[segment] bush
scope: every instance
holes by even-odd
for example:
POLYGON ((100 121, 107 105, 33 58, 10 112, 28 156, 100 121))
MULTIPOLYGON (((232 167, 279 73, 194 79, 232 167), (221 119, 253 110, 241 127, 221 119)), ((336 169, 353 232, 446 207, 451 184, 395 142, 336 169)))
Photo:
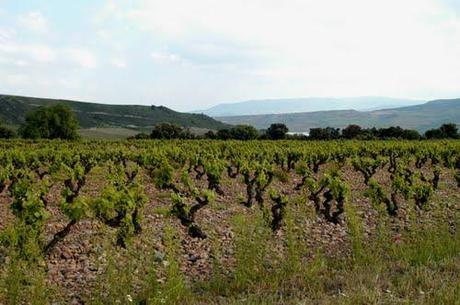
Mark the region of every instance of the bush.
POLYGON ((240 125, 236 127, 235 127, 230 130, 231 137, 234 139, 239 140, 250 140, 257 139, 258 135, 258 131, 253 127, 248 125, 240 125))
POLYGON ((456 139, 460 138, 456 124, 452 123, 447 123, 449 124, 443 124, 440 128, 436 129, 433 129, 426 131, 425 136, 428 139, 443 139, 447 138, 456 139))
POLYGON ((150 137, 154 139, 177 139, 181 137, 182 129, 181 127, 175 124, 169 123, 160 123, 156 125, 155 126, 150 137))
POLYGON ((340 129, 336 128, 328 127, 324 128, 314 128, 310 129, 310 131, 309 138, 313 140, 331 140, 340 138, 340 129))
POLYGON ((289 131, 288 127, 284 124, 280 123, 274 123, 276 124, 271 124, 269 128, 267 129, 266 134, 268 135, 270 139, 275 140, 284 139, 289 131))
POLYGON ((15 137, 16 135, 14 131, 14 130, 11 129, 1 125, 0 123, 0 139, 10 139, 15 137))
POLYGON ((210 130, 208 131, 204 134, 204 138, 209 139, 215 139, 217 138, 217 134, 214 131, 210 130))
POLYGON ((128 137, 128 140, 143 140, 150 139, 150 136, 147 134, 142 132, 142 133, 137 134, 134 136, 128 137))
POLYGON ((217 132, 216 138, 222 140, 227 140, 232 138, 232 135, 230 130, 228 129, 222 129, 217 132))
POLYGON ((36 111, 29 113, 26 117, 25 124, 21 126, 20 133, 23 138, 38 139, 38 138, 53 139, 66 139, 73 140, 79 138, 78 132, 79 124, 75 115, 69 107, 61 104, 48 107, 39 107, 36 111))
POLYGON ((354 139, 359 137, 363 134, 363 130, 360 126, 351 124, 342 130, 342 137, 346 139, 354 139))

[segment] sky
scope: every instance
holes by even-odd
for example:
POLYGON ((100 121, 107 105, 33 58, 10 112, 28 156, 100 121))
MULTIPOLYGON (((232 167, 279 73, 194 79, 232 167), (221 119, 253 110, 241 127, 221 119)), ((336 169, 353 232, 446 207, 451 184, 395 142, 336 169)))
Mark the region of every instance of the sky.
POLYGON ((0 93, 121 104, 163 105, 181 111, 204 109, 222 102, 272 98, 378 96, 425 99, 460 97, 460 0, 452 0, 192 0, 26 0, 0 0, 0 93))

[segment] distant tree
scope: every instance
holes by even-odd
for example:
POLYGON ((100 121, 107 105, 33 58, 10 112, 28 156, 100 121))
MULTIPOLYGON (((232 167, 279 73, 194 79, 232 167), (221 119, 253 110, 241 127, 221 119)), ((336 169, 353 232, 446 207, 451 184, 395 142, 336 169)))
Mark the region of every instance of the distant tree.
POLYGON ((175 124, 169 123, 158 123, 160 124, 156 124, 150 136, 153 139, 177 139, 181 137, 182 129, 181 127, 175 124))
POLYGON ((417 140, 421 139, 421 137, 420 133, 416 130, 404 129, 402 133, 402 138, 408 140, 417 140))
POLYGON ((434 129, 429 130, 425 132, 425 137, 428 139, 439 139, 450 138, 455 139, 460 138, 456 124, 452 123, 447 123, 449 124, 443 124, 440 128, 434 129))
POLYGON ((79 138, 78 132, 79 124, 75 115, 69 107, 61 104, 57 104, 49 107, 40 107, 35 111, 27 114, 25 122, 21 127, 19 131, 23 138, 38 139, 38 138, 55 139, 66 139, 73 140, 79 138))
POLYGON ((129 140, 133 140, 133 139, 137 140, 141 140, 150 139, 150 136, 148 134, 141 132, 143 133, 139 133, 133 136, 128 138, 129 140))
POLYGON ((348 126, 342 130, 342 137, 346 139, 354 139, 359 137, 363 135, 363 130, 359 125, 355 125, 353 124, 348 126))
POLYGON ((314 140, 330 140, 339 139, 340 137, 340 129, 331 127, 327 127, 325 128, 314 128, 310 129, 309 138, 309 139, 314 140))
POLYGON ((386 128, 380 128, 378 129, 374 127, 370 129, 363 129, 363 139, 381 139, 383 140, 388 139, 401 139, 416 140, 422 138, 418 131, 409 129, 404 129, 399 126, 393 126, 386 128))
POLYGON ((205 138, 208 139, 216 139, 217 137, 216 133, 212 130, 208 130, 210 131, 207 131, 204 135, 205 138))
POLYGON ((16 135, 15 131, 11 129, 4 126, 0 123, 0 139, 10 139, 15 137, 16 135))
POLYGON ((289 131, 288 127, 284 124, 280 123, 273 123, 275 124, 271 124, 269 128, 267 129, 266 133, 269 137, 270 139, 275 140, 284 139, 289 131))
POLYGON ((447 123, 449 124, 444 124, 439 128, 446 138, 454 138, 454 139, 459 137, 457 125, 453 123, 447 123))
POLYGON ((425 134, 425 138, 430 139, 441 139, 445 137, 444 133, 438 128, 439 129, 431 129, 426 131, 425 134))
POLYGON ((253 126, 245 125, 238 125, 240 126, 233 127, 230 131, 231 137, 232 139, 241 140, 250 140, 257 139, 258 135, 258 131, 253 126))
POLYGON ((397 126, 393 126, 386 128, 382 128, 378 129, 378 137, 383 139, 387 139, 396 138, 394 139, 402 138, 403 130, 401 127, 397 126))
POLYGON ((218 129, 217 136, 216 134, 217 139, 223 140, 227 140, 232 138, 232 135, 230 130, 228 129, 220 129, 219 131, 218 129))
POLYGON ((194 139, 196 138, 195 134, 193 134, 189 128, 186 128, 185 130, 184 128, 180 134, 179 138, 184 139, 194 139))

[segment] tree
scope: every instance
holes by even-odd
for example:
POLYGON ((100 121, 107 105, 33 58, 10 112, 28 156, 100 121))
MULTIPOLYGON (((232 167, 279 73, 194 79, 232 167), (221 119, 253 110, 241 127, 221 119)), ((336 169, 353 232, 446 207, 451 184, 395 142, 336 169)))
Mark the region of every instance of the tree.
POLYGON ((340 138, 340 129, 331 127, 328 127, 324 128, 314 128, 310 129, 309 138, 309 139, 316 140, 331 140, 340 138))
POLYGON ((258 136, 258 132, 253 126, 245 125, 240 125, 231 129, 230 131, 232 139, 241 140, 252 140, 257 138, 258 136))
POLYGON ((230 130, 228 129, 221 129, 219 130, 218 131, 216 137, 221 140, 226 140, 231 139, 232 135, 230 130))
POLYGON ((271 124, 269 128, 267 129, 266 133, 269 137, 270 139, 275 140, 283 139, 285 138, 288 131, 289 131, 288 127, 284 124, 280 123, 274 123, 276 124, 271 124))
POLYGON ((425 133, 425 137, 428 139, 441 139, 445 137, 444 133, 439 129, 430 129, 432 130, 427 130, 425 133))
POLYGON ((49 107, 39 107, 36 111, 29 113, 26 117, 25 122, 21 127, 19 132, 23 138, 38 139, 38 138, 55 139, 66 139, 73 140, 79 138, 78 132, 79 124, 75 115, 69 107, 61 104, 57 104, 49 107))
POLYGON ((402 137, 403 139, 412 140, 419 140, 421 137, 420 133, 416 130, 404 129, 402 133, 402 137))
POLYGON ((151 134, 151 138, 156 139, 177 139, 181 137, 182 129, 181 127, 175 124, 169 123, 160 123, 156 125, 155 125, 154 129, 153 129, 151 134))
POLYGON ((402 138, 403 130, 400 126, 393 126, 386 128, 382 128, 378 129, 378 137, 381 138, 385 139, 394 138, 402 138))
POLYGON ((207 131, 204 135, 205 138, 208 139, 216 139, 217 137, 216 133, 212 130, 208 130, 210 131, 207 131))
POLYGON ((0 139, 7 139, 14 138, 16 135, 14 131, 14 130, 11 129, 4 126, 0 123, 0 139))
POLYGON ((454 139, 459 137, 457 125, 453 123, 447 123, 449 124, 444 124, 439 128, 446 138, 454 138, 454 139))
POLYGON ((143 132, 142 132, 140 133, 139 133, 133 136, 129 137, 128 136, 128 140, 143 140, 150 139, 150 135, 147 134, 143 132))
POLYGON ((355 125, 353 124, 348 126, 342 130, 342 136, 347 139, 354 139, 360 137, 362 134, 363 136, 363 130, 359 125, 355 125))
POLYGON ((425 137, 428 139, 440 139, 449 138, 456 139, 460 137, 456 124, 452 123, 447 123, 449 124, 443 124, 440 128, 434 129, 429 130, 425 132, 425 137))

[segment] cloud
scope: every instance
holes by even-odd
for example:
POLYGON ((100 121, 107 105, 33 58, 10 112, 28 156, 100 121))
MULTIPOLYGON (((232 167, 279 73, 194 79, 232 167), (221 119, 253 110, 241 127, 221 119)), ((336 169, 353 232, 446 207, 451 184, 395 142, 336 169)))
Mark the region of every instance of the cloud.
POLYGON ((96 68, 98 66, 98 62, 96 58, 93 53, 89 50, 84 48, 68 48, 63 51, 63 52, 67 59, 83 68, 90 69, 96 68))
POLYGON ((123 69, 127 67, 127 63, 126 62, 123 58, 118 57, 114 57, 110 59, 110 64, 115 67, 121 69, 123 69))
POLYGON ((11 29, 6 28, 2 27, 0 27, 0 43, 4 43, 10 39, 13 34, 11 29))
POLYGON ((183 60, 180 55, 172 53, 155 51, 150 53, 151 57, 155 62, 160 63, 179 63, 183 61, 183 60))
POLYGON ((49 23, 47 19, 43 16, 41 12, 37 11, 31 11, 33 12, 29 12, 24 15, 18 17, 18 23, 22 26, 28 30, 36 33, 43 34, 47 33, 49 30, 49 23))
POLYGON ((54 62, 57 58, 57 54, 56 50, 49 46, 44 44, 23 44, 11 41, 0 41, 0 54, 8 58, 14 58, 21 61, 33 61, 39 63, 49 63, 54 62))
POLYGON ((200 0, 191 1, 177 0, 105 0, 100 2, 75 4, 71 19, 62 16, 63 4, 20 5, 23 15, 15 15, 6 5, 0 20, 0 76, 3 81, 9 75, 27 75, 28 85, 19 85, 20 76, 9 82, 20 90, 47 93, 63 80, 62 85, 66 90, 52 92, 107 101, 154 101, 180 109, 198 109, 222 101, 278 97, 376 95, 403 97, 435 98, 459 96, 460 62, 460 7, 457 0, 284 0, 234 0, 230 1, 200 0), (115 69, 126 69, 121 73, 109 73, 115 69), (40 84, 36 79, 44 79, 40 84))
MULTIPOLYGON (((280 88, 279 92, 284 95, 297 94, 300 90, 294 85, 287 84, 286 80, 304 85, 303 95, 321 94, 346 95, 361 92, 417 96, 422 82, 425 87, 442 89, 456 87, 460 78, 460 35, 459 18, 439 0, 389 0, 385 1, 353 0, 348 1, 334 0, 294 0, 286 1, 264 0, 240 0, 217 2, 210 0, 198 0, 191 2, 176 0, 165 1, 155 0, 143 0, 136 9, 126 10, 125 18, 163 43, 177 46, 187 61, 193 63, 206 61, 207 66, 214 64, 225 68, 230 66, 254 77, 269 79, 280 88), (223 64, 222 57, 226 57, 227 65, 223 64)), ((182 59, 174 54, 156 52, 151 55, 157 62, 177 62, 182 59)))

